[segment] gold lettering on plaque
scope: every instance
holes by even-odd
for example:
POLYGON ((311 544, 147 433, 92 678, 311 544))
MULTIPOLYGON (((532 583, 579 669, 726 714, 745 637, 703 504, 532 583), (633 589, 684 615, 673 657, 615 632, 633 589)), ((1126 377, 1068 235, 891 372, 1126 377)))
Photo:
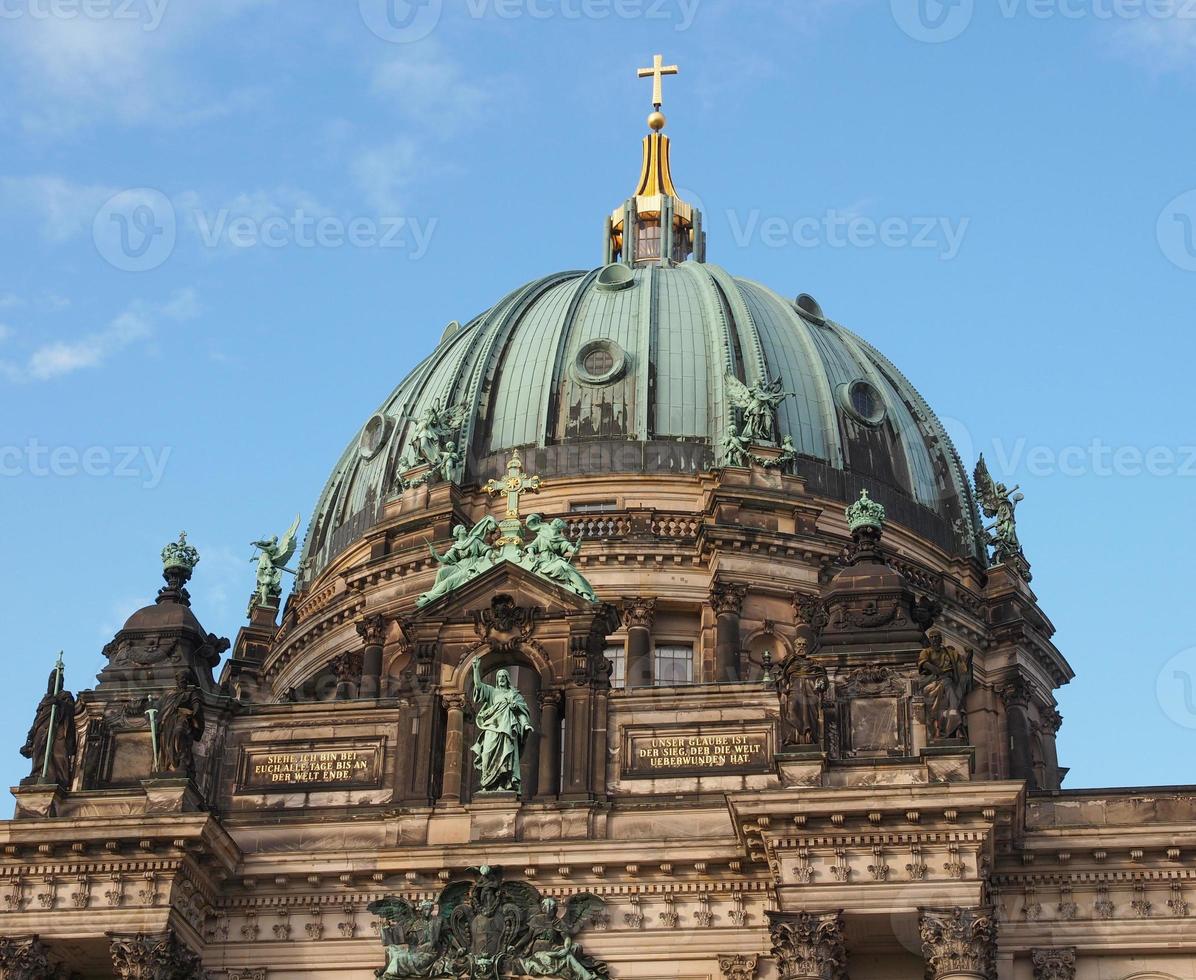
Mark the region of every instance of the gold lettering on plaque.
POLYGON ((665 736, 634 735, 631 739, 631 770, 638 772, 679 770, 694 771, 730 771, 758 769, 768 765, 767 750, 767 735, 762 732, 718 733, 665 736))
POLYGON ((341 783, 362 783, 372 781, 375 777, 376 748, 252 755, 248 761, 246 782, 251 785, 341 783))

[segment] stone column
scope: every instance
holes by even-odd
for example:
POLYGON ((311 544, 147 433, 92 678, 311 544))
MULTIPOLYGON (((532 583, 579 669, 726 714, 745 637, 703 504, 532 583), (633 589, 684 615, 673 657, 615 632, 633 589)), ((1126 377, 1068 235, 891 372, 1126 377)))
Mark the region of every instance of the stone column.
POLYGON ((446 711, 442 790, 439 802, 451 805, 457 805, 461 803, 462 781, 462 768, 464 760, 464 751, 463 740, 465 696, 461 694, 444 694, 442 698, 446 711))
POLYGON ((64 973, 50 961, 48 948, 37 936, 26 938, 0 938, 0 977, 4 980, 56 980, 64 973))
POLYGON ((746 587, 717 582, 713 585, 710 595, 711 606, 716 615, 715 682, 739 681, 740 677, 740 618, 746 587))
POLYGON ((1029 716, 1032 695, 1030 687, 1023 678, 1017 677, 997 691, 1005 707, 1005 715, 1010 747, 1009 772, 1011 778, 1027 780, 1027 790, 1032 791, 1039 789, 1033 763, 1033 753, 1031 743, 1032 734, 1029 716))
POLYGON ((971 908, 954 907, 950 909, 933 909, 925 908, 920 910, 920 933, 927 967, 926 980, 996 980, 996 944, 997 928, 991 907, 971 908))
POLYGON ((356 629, 364 644, 361 676, 358 688, 358 698, 373 699, 381 696, 381 678, 383 647, 386 635, 387 625, 383 616, 376 614, 364 618, 356 624, 356 629))
POLYGON ((1031 951, 1034 976, 1035 980, 1075 980, 1076 952, 1074 946, 1064 948, 1036 948, 1031 951))
POLYGON ((437 746, 442 744, 443 725, 439 699, 434 693, 421 692, 410 697, 410 704, 400 714, 400 735, 397 741, 398 751, 396 785, 398 802, 414 806, 428 806, 433 800, 434 794, 432 765, 437 746))
POLYGON ((648 687, 653 685, 651 631, 654 620, 656 602, 655 598, 632 598, 623 600, 622 620, 628 635, 625 670, 625 688, 648 687))
POLYGON ((842 910, 822 912, 768 912, 772 952, 777 963, 779 980, 846 980, 846 950, 844 942, 842 910))
POLYGON ((540 710, 541 744, 539 758, 538 789, 537 798, 543 800, 554 800, 558 794, 561 780, 560 757, 560 742, 561 738, 560 721, 561 693, 555 690, 548 690, 539 692, 540 710))
POLYGON ((120 980, 201 980, 206 976, 198 955, 178 939, 172 931, 156 935, 112 936, 110 948, 115 975, 120 980))
POLYGON ((563 774, 561 799, 574 801, 589 801, 592 797, 591 782, 593 699, 591 687, 584 684, 574 684, 567 689, 565 697, 565 716, 563 774))

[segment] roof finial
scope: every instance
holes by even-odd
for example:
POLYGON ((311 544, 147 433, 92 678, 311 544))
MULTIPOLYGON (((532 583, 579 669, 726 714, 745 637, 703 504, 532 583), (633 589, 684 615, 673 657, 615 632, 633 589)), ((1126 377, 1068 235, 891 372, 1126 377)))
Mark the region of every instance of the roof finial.
POLYGON ((638 69, 638 78, 653 77, 653 99, 654 111, 648 116, 648 124, 652 130, 658 132, 664 128, 666 119, 661 110, 663 102, 663 87, 662 82, 665 75, 679 75, 679 67, 675 65, 665 66, 662 54, 655 54, 652 67, 638 69))

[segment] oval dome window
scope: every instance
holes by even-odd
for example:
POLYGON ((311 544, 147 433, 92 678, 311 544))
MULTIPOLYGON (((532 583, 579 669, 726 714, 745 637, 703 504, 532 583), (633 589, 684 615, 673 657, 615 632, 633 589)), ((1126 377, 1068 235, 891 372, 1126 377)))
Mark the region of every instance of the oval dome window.
POLYGON ((883 422, 886 416, 886 409, 881 395, 871 383, 865 380, 860 379, 841 385, 837 388, 838 399, 843 410, 856 421, 866 426, 877 427, 883 422))
POLYGON ((390 420, 382 413, 377 413, 365 424, 359 442, 359 451, 362 458, 369 459, 377 455, 384 445, 390 426, 390 420))
POLYGON ((635 273, 631 268, 623 264, 616 263, 605 266, 596 276, 596 285, 599 290, 608 291, 618 291, 629 287, 634 283, 635 273))
POLYGON ((797 307, 802 313, 820 323, 825 322, 825 316, 821 307, 817 300, 809 294, 803 293, 797 297, 795 302, 797 307))
POLYGON ((626 371, 627 354, 615 341, 607 339, 589 341, 579 350, 573 365, 575 378, 582 383, 594 385, 609 384, 619 379, 626 371))

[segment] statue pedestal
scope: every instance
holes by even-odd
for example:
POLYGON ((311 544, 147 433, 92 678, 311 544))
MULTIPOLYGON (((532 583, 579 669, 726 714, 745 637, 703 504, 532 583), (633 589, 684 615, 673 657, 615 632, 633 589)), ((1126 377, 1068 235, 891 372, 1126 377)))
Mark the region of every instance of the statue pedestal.
POLYGON ((522 804, 517 794, 512 792, 476 793, 468 806, 471 816, 471 841, 513 841, 516 836, 518 814, 522 804))
POLYGON ((251 627, 273 631, 277 626, 276 621, 281 599, 275 600, 275 605, 263 605, 256 602, 256 592, 251 596, 250 614, 249 618, 251 627))
POLYGON ((183 777, 159 777, 140 781, 146 795, 145 814, 150 815, 195 812, 204 810, 202 798, 197 788, 190 778, 183 777))
POLYGON ((22 781, 22 785, 10 789, 16 800, 14 819, 36 819, 56 816, 59 807, 65 796, 64 788, 55 783, 39 783, 22 781))
POLYGON ((782 784, 786 786, 820 786, 827 767, 827 755, 817 746, 790 745, 784 747, 776 752, 775 758, 782 784))
POLYGON ((921 749, 920 756, 926 768, 928 780, 932 782, 949 782, 970 781, 975 768, 976 747, 958 739, 940 739, 921 749))

